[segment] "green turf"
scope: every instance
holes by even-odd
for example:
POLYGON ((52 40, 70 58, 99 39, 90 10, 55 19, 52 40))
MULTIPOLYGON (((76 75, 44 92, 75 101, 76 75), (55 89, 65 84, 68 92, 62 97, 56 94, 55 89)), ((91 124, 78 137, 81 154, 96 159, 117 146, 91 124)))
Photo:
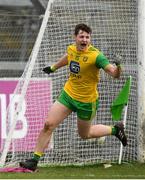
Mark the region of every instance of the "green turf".
POLYGON ((104 168, 104 165, 94 165, 78 167, 76 166, 62 166, 39 168, 39 172, 31 173, 0 173, 0 178, 3 179, 145 179, 145 164, 134 163, 132 164, 124 164, 120 165, 114 164, 110 167, 108 168, 104 168))

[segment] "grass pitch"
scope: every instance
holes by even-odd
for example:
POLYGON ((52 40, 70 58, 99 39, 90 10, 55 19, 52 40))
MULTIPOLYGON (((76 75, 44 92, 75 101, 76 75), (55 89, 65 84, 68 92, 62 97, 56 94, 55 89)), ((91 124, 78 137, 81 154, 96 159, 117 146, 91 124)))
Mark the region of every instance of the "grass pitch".
POLYGON ((129 163, 125 164, 117 165, 119 164, 113 164, 111 167, 105 168, 103 164, 96 165, 78 166, 68 166, 40 167, 38 172, 32 173, 0 173, 0 179, 145 179, 145 164, 135 163, 129 163))

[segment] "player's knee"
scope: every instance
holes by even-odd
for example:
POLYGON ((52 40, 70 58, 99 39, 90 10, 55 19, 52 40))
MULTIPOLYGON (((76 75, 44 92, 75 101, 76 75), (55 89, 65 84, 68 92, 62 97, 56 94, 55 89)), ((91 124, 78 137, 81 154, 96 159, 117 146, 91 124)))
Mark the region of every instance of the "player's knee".
POLYGON ((53 131, 54 127, 54 125, 48 121, 46 121, 44 125, 44 129, 43 127, 44 132, 48 132, 53 131))
POLYGON ((79 133, 79 136, 83 139, 89 139, 90 137, 90 135, 88 134, 83 133, 79 133))

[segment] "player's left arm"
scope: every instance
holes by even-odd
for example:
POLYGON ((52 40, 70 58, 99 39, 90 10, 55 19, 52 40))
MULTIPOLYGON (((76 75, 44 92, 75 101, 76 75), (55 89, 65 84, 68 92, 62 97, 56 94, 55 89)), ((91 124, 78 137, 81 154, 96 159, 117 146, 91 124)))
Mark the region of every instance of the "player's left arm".
POLYGON ((96 61, 96 65, 99 69, 100 68, 104 69, 105 72, 111 76, 115 78, 119 78, 121 74, 122 70, 121 66, 119 62, 114 62, 114 64, 111 64, 104 54, 102 53, 100 53, 97 58, 96 61))

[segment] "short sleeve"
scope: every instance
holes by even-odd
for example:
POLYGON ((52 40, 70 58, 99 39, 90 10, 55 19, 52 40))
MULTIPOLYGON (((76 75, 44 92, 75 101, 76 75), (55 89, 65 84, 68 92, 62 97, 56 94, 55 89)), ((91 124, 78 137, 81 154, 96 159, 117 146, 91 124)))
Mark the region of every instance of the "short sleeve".
POLYGON ((99 68, 100 70, 100 68, 104 69, 108 64, 110 64, 108 59, 107 59, 103 53, 101 53, 97 56, 96 60, 96 64, 97 68, 99 68))

